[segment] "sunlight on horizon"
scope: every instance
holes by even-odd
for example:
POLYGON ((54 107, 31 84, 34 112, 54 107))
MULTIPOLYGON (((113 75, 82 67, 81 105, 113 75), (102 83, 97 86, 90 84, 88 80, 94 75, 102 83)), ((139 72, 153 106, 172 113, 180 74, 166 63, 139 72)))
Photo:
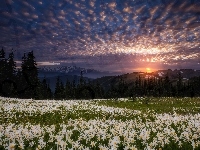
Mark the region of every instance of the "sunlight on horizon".
POLYGON ((149 73, 153 72, 152 71, 151 68, 146 68, 146 72, 149 73))

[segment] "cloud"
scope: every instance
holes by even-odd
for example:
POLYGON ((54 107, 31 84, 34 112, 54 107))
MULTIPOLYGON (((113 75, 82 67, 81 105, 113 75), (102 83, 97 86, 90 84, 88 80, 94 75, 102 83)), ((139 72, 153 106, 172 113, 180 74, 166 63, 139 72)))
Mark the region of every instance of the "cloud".
MULTIPOLYGON (((19 51, 27 51, 34 50, 36 57, 39 61, 43 60, 47 61, 56 60, 65 61, 59 57, 67 54, 68 58, 72 57, 76 60, 86 57, 97 57, 101 56, 106 59, 109 58, 115 63, 114 58, 108 56, 134 55, 138 55, 138 62, 149 62, 146 60, 151 60, 160 63, 165 63, 172 64, 186 62, 189 64, 198 62, 200 47, 200 4, 197 0, 189 1, 185 0, 169 1, 162 0, 152 1, 134 0, 136 1, 112 0, 103 0, 99 1, 95 0, 78 0, 74 1, 68 0, 49 1, 45 0, 35 1, 18 1, 5 1, 1 7, 0 20, 1 37, 0 44, 8 48, 15 48, 19 51)), ((94 66, 99 63, 94 60, 94 66)))

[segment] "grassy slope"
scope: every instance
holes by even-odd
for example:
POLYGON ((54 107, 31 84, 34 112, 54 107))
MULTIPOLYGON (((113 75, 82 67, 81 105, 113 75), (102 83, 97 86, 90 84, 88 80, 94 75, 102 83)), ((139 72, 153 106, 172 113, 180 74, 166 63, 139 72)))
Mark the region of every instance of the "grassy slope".
POLYGON ((175 109, 175 111, 176 113, 185 114, 193 113, 191 114, 199 113, 200 111, 200 98, 192 98, 194 99, 188 98, 149 98, 149 100, 143 99, 142 98, 134 101, 112 101, 114 100, 106 101, 99 101, 98 104, 112 107, 125 108, 134 110, 138 110, 146 112, 147 110, 151 110, 156 112, 157 113, 173 113, 175 109), (146 102, 146 101, 148 101, 147 105, 146 102))

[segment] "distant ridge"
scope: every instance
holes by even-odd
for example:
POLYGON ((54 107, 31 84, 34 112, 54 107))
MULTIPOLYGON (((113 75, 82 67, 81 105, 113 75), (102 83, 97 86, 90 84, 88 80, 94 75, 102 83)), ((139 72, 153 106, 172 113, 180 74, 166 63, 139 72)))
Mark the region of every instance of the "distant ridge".
POLYGON ((72 66, 48 66, 46 67, 40 67, 39 70, 39 75, 40 77, 45 75, 48 76, 53 76, 49 74, 52 74, 50 73, 56 74, 57 72, 57 74, 74 75, 80 76, 80 73, 82 70, 84 77, 92 78, 93 79, 105 76, 115 75, 119 75, 120 73, 115 72, 101 71, 93 69, 81 68, 82 67, 72 66))
POLYGON ((178 69, 173 70, 169 69, 165 70, 160 70, 149 73, 145 72, 135 72, 122 74, 114 72, 99 71, 94 69, 87 69, 79 67, 73 66, 63 66, 47 67, 49 66, 45 67, 39 68, 39 77, 41 80, 45 77, 50 85, 51 90, 53 91, 55 90, 56 78, 59 76, 62 82, 65 84, 67 80, 71 82, 74 80, 78 83, 80 79, 80 72, 83 71, 83 74, 84 80, 89 81, 96 82, 100 83, 103 87, 108 88, 111 84, 112 83, 116 83, 118 82, 118 78, 122 78, 128 83, 130 83, 140 76, 143 79, 152 77, 159 78, 163 78, 167 75, 168 75, 170 80, 175 81, 177 80, 179 72, 184 80, 197 76, 196 77, 200 76, 200 70, 188 69, 184 69, 176 70, 178 69))
POLYGON ((113 73, 100 71, 93 69, 89 69, 73 66, 47 66, 45 67, 39 67, 38 72, 38 77, 42 80, 45 78, 49 84, 52 91, 56 90, 55 89, 56 81, 57 77, 60 77, 60 80, 65 84, 67 80, 71 82, 73 82, 74 79, 75 81, 75 82, 77 85, 80 80, 80 74, 82 70, 83 74, 84 80, 89 81, 91 81, 97 78, 99 78, 105 76, 114 76, 120 74, 118 73, 113 73))
POLYGON ((101 84, 103 87, 108 88, 110 87, 111 83, 117 83, 120 77, 121 78, 127 83, 130 84, 134 81, 139 77, 142 79, 146 79, 154 77, 157 78, 163 78, 167 76, 167 74, 169 78, 172 82, 176 82, 178 78, 180 72, 183 79, 184 80, 188 80, 190 78, 195 77, 199 77, 200 75, 200 70, 188 69, 182 69, 178 70, 176 69, 174 70, 168 69, 166 70, 160 70, 149 73, 145 72, 136 72, 128 73, 117 76, 107 76, 99 78, 93 80, 93 82, 97 82, 101 84))

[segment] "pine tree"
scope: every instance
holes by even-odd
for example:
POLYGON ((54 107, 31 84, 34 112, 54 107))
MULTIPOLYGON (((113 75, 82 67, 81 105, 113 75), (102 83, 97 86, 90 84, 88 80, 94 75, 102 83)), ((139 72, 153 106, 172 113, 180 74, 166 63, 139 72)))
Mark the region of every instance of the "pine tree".
POLYGON ((71 99, 72 97, 72 87, 70 86, 72 86, 68 80, 67 79, 65 86, 65 99, 71 99))
POLYGON ((44 78, 41 83, 40 81, 38 84, 37 90, 37 94, 35 95, 37 95, 37 99, 47 99, 48 97, 48 86, 46 82, 46 79, 44 78))
POLYGON ((84 82, 83 75, 83 71, 81 71, 80 74, 80 86, 82 87, 84 82))
POLYGON ((12 51, 9 55, 7 62, 8 61, 7 71, 8 70, 7 74, 8 78, 13 79, 15 77, 16 73, 16 62, 14 60, 14 55, 12 51))
POLYGON ((164 79, 164 91, 165 95, 163 96, 170 96, 171 91, 169 90, 171 89, 170 86, 170 80, 168 74, 167 74, 164 79))
POLYGON ((180 71, 178 74, 177 90, 177 93, 180 98, 182 91, 182 85, 183 87, 182 80, 182 76, 180 71))
POLYGON ((147 95, 148 91, 148 82, 145 78, 143 86, 143 95, 147 95))
POLYGON ((0 52, 0 96, 4 96, 4 92, 3 81, 5 80, 6 62, 5 57, 5 53, 3 49, 3 47, 0 52))
POLYGON ((48 83, 47 85, 47 93, 48 97, 46 98, 51 99, 52 99, 53 95, 53 94, 49 85, 48 83))
POLYGON ((5 52, 3 48, 3 46, 0 52, 0 58, 5 58, 5 52))
POLYGON ((163 96, 163 82, 161 76, 158 80, 158 95, 159 97, 163 96))
POLYGON ((45 77, 42 82, 42 87, 43 93, 42 94, 44 99, 47 99, 47 95, 48 97, 47 92, 47 87, 48 89, 47 83, 45 77))
POLYGON ((22 67, 22 73, 26 81, 27 88, 26 89, 25 93, 24 93, 26 98, 33 98, 37 97, 36 95, 36 91, 37 87, 39 84, 38 73, 37 64, 35 60, 35 58, 33 54, 33 51, 31 51, 30 53, 29 51, 27 58, 25 54, 24 55, 22 58, 22 64, 21 69, 22 67))
POLYGON ((77 96, 77 88, 75 79, 73 79, 72 86, 72 97, 74 100, 77 96))
POLYGON ((60 87, 60 98, 63 99, 65 98, 65 89, 62 81, 61 80, 60 87))
POLYGON ((2 81, 5 80, 6 76, 7 61, 5 57, 5 52, 3 48, 2 48, 0 52, 0 83, 4 82, 2 81))
POLYGON ((25 89, 25 87, 24 82, 27 82, 25 81, 26 80, 22 81, 22 77, 23 77, 22 73, 20 69, 17 69, 16 74, 16 84, 21 86, 17 86, 17 96, 18 98, 22 98, 23 93, 22 95, 23 92, 24 94, 23 89, 25 89))
POLYGON ((124 97, 125 95, 125 91, 126 93, 127 87, 125 81, 122 76, 121 78, 120 76, 118 86, 118 93, 119 97, 124 97))
MULTIPOLYGON (((98 98, 103 98, 104 92, 104 91, 99 82, 97 81, 94 87, 95 93, 95 97, 98 98)), ((91 87, 93 86, 89 84, 90 88, 91 87)))
POLYGON ((9 55, 8 59, 7 60, 6 74, 7 78, 6 76, 7 84, 7 90, 9 94, 7 95, 10 97, 15 97, 17 92, 16 77, 16 62, 14 62, 14 55, 12 51, 9 55))
POLYGON ((139 94, 141 93, 140 88, 141 82, 140 75, 138 79, 138 77, 136 77, 134 88, 134 93, 136 97, 138 96, 142 96, 139 94))
POLYGON ((0 94, 3 96, 10 97, 14 97, 16 95, 17 89, 16 85, 17 85, 15 81, 15 72, 16 66, 14 61, 14 57, 13 53, 9 54, 9 58, 7 60, 5 57, 5 52, 2 47, 2 50, 0 52, 0 94))
POLYGON ((54 97, 56 99, 60 99, 60 94, 61 90, 60 85, 60 79, 61 78, 57 77, 55 90, 54 97))

